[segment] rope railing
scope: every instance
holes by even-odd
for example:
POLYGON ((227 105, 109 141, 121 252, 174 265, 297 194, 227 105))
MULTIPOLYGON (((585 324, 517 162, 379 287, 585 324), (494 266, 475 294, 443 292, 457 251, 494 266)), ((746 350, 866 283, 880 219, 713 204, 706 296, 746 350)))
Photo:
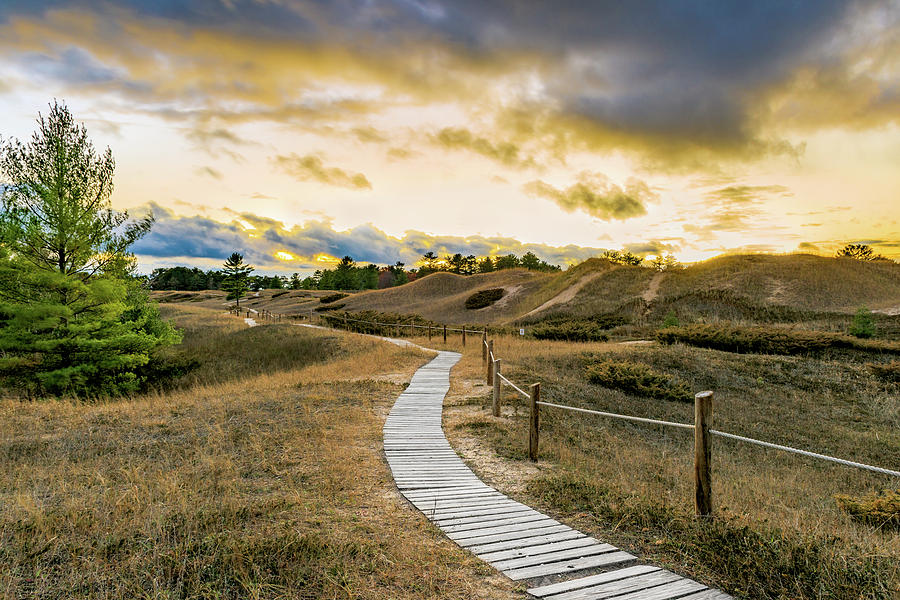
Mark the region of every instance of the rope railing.
POLYGON ((526 398, 530 398, 529 394, 520 388, 511 381, 501 374, 498 373, 497 376, 515 390, 526 398))
MULTIPOLYGON (((900 472, 889 469, 848 460, 778 444, 764 441, 717 430, 710 429, 709 434, 729 439, 740 441, 765 447, 814 458, 884 474, 900 477, 900 472)), ((695 425, 606 412, 541 401, 537 404, 571 411, 636 422, 693 430, 695 429, 695 425)))
POLYGON ((713 391, 701 392, 695 395, 695 424, 683 423, 595 410, 544 401, 540 401, 540 384, 533 384, 531 393, 526 392, 500 372, 501 360, 495 357, 493 350, 493 340, 483 339, 483 357, 487 367, 487 384, 493 386, 492 414, 500 417, 500 382, 504 382, 531 402, 531 410, 529 440, 529 456, 533 462, 538 458, 539 420, 540 407, 552 408, 645 424, 693 430, 695 434, 695 481, 697 488, 695 496, 697 513, 701 516, 708 516, 712 510, 710 487, 710 451, 709 436, 715 436, 786 452, 895 477, 900 477, 900 471, 840 458, 712 429, 707 425, 711 422, 713 391))

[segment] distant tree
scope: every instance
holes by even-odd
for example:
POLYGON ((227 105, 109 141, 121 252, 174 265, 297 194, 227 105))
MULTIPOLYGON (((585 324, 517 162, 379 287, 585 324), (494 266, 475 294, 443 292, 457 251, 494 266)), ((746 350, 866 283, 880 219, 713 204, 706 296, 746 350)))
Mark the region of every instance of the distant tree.
POLYGON ((396 286, 403 285, 409 282, 408 276, 404 268, 404 263, 397 261, 395 265, 389 267, 392 273, 392 278, 391 285, 396 286))
POLYGON ((455 253, 454 255, 450 255, 446 256, 444 260, 448 267, 450 272, 457 273, 462 273, 465 266, 466 261, 464 256, 460 253, 455 253))
POLYGON ((855 314, 849 330, 850 334, 856 337, 863 338, 871 338, 876 333, 876 325, 871 311, 865 307, 860 307, 855 314))
POLYGON ((28 145, 13 139, 0 148, 0 180, 4 180, 0 217, 0 384, 19 388, 29 395, 68 394, 85 396, 130 393, 142 386, 141 370, 156 348, 179 341, 179 335, 160 316, 133 276, 135 260, 128 248, 151 229, 152 216, 130 222, 127 213, 112 210, 110 200, 115 162, 109 149, 98 155, 86 133, 65 106, 54 101, 46 118, 39 116, 37 129, 28 145))
POLYGON ((291 276, 289 285, 290 289, 295 290, 301 289, 302 283, 299 273, 294 272, 291 276))
POLYGON ((419 274, 422 276, 440 270, 440 258, 432 251, 427 251, 422 258, 422 266, 419 270, 419 274))
POLYGON ((606 250, 602 256, 604 258, 612 262, 617 264, 638 266, 643 262, 642 258, 628 251, 622 250, 606 250))
POLYGON ((467 275, 475 274, 478 270, 478 262, 476 256, 470 254, 465 257, 464 258, 460 269, 460 273, 467 275))
POLYGON ((521 266, 527 269, 532 270, 540 270, 541 260, 533 253, 529 251, 524 254, 521 259, 521 266))
POLYGON ((518 257, 514 254, 508 254, 504 256, 500 256, 495 258, 495 268, 498 270, 502 270, 507 269, 516 268, 520 266, 520 262, 518 257))
POLYGON ((884 258, 875 254, 875 253, 871 246, 859 243, 849 243, 836 252, 836 257, 851 258, 856 260, 867 261, 878 260, 884 258))
POLYGON ((654 270, 659 272, 671 270, 675 270, 683 268, 681 264, 673 254, 666 254, 665 256, 659 255, 648 261, 649 266, 654 270))
POLYGON ((250 288, 249 275, 254 269, 252 266, 243 264, 243 256, 235 251, 224 263, 224 269, 225 277, 222 284, 222 289, 227 292, 227 300, 236 300, 237 306, 240 309, 240 300, 247 292, 250 288))
POLYGON ((487 273, 495 271, 494 262, 490 256, 484 256, 478 263, 478 271, 481 273, 487 273))

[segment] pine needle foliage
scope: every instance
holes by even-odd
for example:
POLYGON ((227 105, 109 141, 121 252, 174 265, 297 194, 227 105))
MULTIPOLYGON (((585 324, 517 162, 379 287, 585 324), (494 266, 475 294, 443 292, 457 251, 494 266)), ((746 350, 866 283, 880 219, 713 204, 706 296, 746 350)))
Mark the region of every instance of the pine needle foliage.
POLYGON ((140 388, 143 376, 140 371, 156 348, 176 342, 180 336, 164 321, 131 276, 136 261, 128 248, 151 229, 152 216, 130 221, 127 213, 113 210, 110 201, 114 163, 110 149, 99 155, 88 138, 84 125, 78 125, 66 107, 55 101, 47 117, 39 116, 38 128, 28 145, 12 139, 0 149, 0 179, 3 183, 0 210, 0 383, 30 397, 52 394, 89 397, 130 393, 140 388))

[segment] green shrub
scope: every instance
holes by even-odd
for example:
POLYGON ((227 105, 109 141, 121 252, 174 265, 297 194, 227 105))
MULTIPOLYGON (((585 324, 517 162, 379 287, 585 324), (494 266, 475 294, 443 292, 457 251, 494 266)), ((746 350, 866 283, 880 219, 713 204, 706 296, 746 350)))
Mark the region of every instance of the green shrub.
POLYGON ((855 314, 849 329, 849 333, 854 336, 860 338, 870 338, 874 336, 876 330, 874 318, 870 310, 865 307, 860 307, 855 314))
POLYGON ((325 296, 321 297, 319 300, 320 303, 325 304, 332 303, 347 297, 349 294, 341 293, 335 293, 325 296))
POLYGON ((663 328, 676 327, 680 325, 679 321, 674 311, 670 310, 666 315, 663 322, 662 326, 663 328))
POLYGON ((900 343, 875 340, 864 340, 835 333, 759 326, 743 327, 726 324, 707 325, 699 324, 690 326, 674 327, 659 330, 656 335, 658 341, 667 344, 679 342, 689 345, 738 353, 746 353, 798 355, 820 354, 829 351, 853 351, 874 354, 900 355, 900 343))
POLYGON ((474 293, 465 300, 465 308, 472 310, 483 308, 493 304, 505 295, 505 290, 502 288, 493 288, 491 289, 481 290, 474 293))
POLYGON ((342 304, 321 306, 314 309, 317 312, 323 312, 339 310, 346 306, 347 304, 341 303, 342 304))
POLYGON ((900 361, 892 361, 894 362, 883 364, 867 364, 867 367, 872 374, 879 379, 887 383, 891 383, 900 384, 900 361))
POLYGON ((591 383, 633 394, 665 400, 689 402, 693 400, 693 395, 688 385, 674 377, 666 374, 660 374, 643 364, 626 361, 615 361, 607 359, 586 365, 586 376, 591 383))
POLYGON ((543 323, 532 327, 531 332, 536 339, 545 340, 560 340, 580 342, 595 341, 607 341, 609 336, 602 326, 592 321, 563 321, 543 323))
POLYGON ((895 490, 884 490, 875 494, 857 498, 841 495, 835 496, 838 506, 850 515, 852 519, 875 526, 900 530, 900 489, 895 490))

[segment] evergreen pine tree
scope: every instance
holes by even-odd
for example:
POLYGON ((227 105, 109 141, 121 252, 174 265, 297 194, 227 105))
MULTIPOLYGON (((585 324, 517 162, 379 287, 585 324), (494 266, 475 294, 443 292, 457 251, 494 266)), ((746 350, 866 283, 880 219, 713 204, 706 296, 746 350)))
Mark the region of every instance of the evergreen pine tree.
POLYGON ((254 267, 243 264, 243 256, 235 251, 226 261, 224 264, 223 272, 225 276, 220 287, 227 292, 227 300, 236 300, 237 307, 240 308, 240 298, 246 294, 250 287, 249 274, 254 271, 254 267))
POLYGON ((131 276, 136 262, 127 249, 151 229, 152 217, 129 222, 127 213, 112 210, 110 201, 114 163, 110 149, 98 156, 83 125, 77 125, 66 106, 54 102, 46 119, 39 116, 39 128, 28 145, 12 139, 0 150, 0 174, 4 183, 0 213, 0 381, 31 396, 50 394, 90 396, 130 393, 142 386, 140 368, 149 361, 150 353, 160 346, 177 342, 180 336, 163 320, 131 276))

